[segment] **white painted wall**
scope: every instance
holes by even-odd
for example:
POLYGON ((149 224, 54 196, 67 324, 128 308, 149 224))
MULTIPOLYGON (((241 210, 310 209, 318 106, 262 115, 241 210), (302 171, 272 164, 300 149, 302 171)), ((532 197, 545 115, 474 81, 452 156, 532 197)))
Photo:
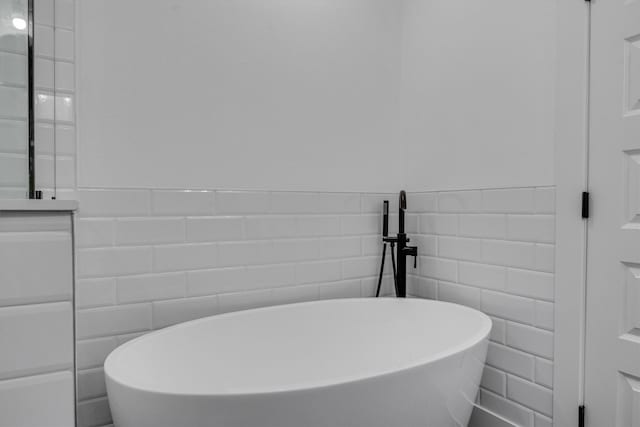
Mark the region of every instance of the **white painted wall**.
POLYGON ((466 1, 404 0, 403 26, 403 100, 401 114, 401 138, 407 149, 405 184, 409 191, 537 186, 553 185, 554 123, 555 0, 506 0, 466 1))
POLYGON ((389 168, 389 146, 400 51, 400 9, 396 3, 385 0, 189 0, 93 0, 78 2, 79 110, 79 183, 81 187, 210 188, 357 191, 397 190, 400 182, 401 168, 389 168))

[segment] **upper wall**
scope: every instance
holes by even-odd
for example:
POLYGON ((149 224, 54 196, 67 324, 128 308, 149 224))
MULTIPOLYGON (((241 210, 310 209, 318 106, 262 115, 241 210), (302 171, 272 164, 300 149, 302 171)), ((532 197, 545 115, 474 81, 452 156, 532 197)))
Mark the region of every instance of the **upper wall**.
POLYGON ((395 2, 386 0, 141 0, 95 0, 78 2, 79 108, 80 140, 79 185, 83 187, 210 188, 345 191, 395 191, 400 184, 401 168, 388 166, 388 144, 393 134, 391 125, 400 50, 400 9, 395 2))
POLYGON ((407 150, 405 184, 408 190, 418 191, 554 185, 554 125, 555 0, 490 0, 486 1, 404 0, 403 41, 403 101, 400 113, 401 140, 405 142, 407 150))
POLYGON ((403 187, 413 191, 553 185, 553 92, 556 0, 457 0, 232 0, 95 0, 78 2, 79 187, 131 187, 192 189, 209 188, 319 191, 394 192, 403 187))

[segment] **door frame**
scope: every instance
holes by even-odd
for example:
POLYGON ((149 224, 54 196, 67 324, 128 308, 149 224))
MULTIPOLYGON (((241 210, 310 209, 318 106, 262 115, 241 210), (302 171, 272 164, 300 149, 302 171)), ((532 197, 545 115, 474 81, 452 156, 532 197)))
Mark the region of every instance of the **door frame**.
POLYGON ((586 254, 587 240, 586 221, 581 218, 582 192, 588 190, 589 92, 589 70, 590 2, 583 0, 557 0, 556 86, 555 139, 556 223, 555 284, 555 331, 554 354, 553 409, 554 427, 569 427, 578 426, 578 407, 583 404, 585 303, 586 289, 586 254))

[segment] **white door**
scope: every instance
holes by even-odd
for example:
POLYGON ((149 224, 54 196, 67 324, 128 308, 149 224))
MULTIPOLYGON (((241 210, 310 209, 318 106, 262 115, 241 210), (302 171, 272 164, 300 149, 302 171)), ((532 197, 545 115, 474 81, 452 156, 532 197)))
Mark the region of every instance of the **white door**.
POLYGON ((589 180, 593 204, 592 217, 589 222, 587 278, 587 318, 585 398, 587 427, 640 427, 640 0, 594 0, 592 4, 591 121, 590 163, 589 180))

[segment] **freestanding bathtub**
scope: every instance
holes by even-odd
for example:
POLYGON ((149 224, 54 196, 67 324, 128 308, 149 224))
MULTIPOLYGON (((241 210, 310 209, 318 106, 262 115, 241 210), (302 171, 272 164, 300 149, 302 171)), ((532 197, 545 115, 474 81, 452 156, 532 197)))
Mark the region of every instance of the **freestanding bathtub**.
POLYGON ((456 427, 467 426, 484 366, 491 321, 487 316, 470 308, 447 303, 415 299, 344 299, 285 305, 219 315, 182 324, 144 336, 123 345, 111 353, 105 363, 107 390, 116 427, 456 427))

